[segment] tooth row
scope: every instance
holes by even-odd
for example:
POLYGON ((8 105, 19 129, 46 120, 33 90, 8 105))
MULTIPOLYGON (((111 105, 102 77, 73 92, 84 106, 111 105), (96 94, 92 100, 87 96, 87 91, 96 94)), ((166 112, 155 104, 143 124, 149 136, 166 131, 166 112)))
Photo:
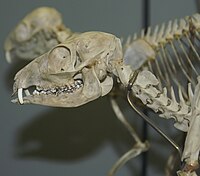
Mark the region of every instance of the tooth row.
POLYGON ((83 84, 82 80, 77 80, 73 83, 75 84, 72 84, 69 86, 58 87, 49 89, 45 89, 37 88, 37 90, 34 90, 33 95, 38 95, 43 94, 47 95, 51 94, 55 94, 57 95, 61 93, 72 93, 76 90, 82 87, 83 85, 83 84))

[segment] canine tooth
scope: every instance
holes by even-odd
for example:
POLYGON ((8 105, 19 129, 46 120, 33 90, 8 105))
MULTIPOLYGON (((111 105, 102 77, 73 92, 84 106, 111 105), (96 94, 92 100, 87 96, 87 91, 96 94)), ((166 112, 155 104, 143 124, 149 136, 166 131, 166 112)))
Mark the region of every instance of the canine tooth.
POLYGON ((11 56, 9 51, 6 51, 5 55, 6 57, 7 62, 10 63, 12 62, 11 56))
POLYGON ((19 103, 21 104, 25 103, 23 101, 23 89, 21 88, 19 89, 18 90, 18 95, 19 103))

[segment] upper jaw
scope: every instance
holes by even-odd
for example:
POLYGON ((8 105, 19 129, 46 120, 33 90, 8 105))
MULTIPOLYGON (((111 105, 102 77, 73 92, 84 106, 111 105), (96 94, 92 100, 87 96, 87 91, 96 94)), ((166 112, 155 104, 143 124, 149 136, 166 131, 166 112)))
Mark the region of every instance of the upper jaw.
MULTIPOLYGON (((31 104, 37 104, 50 106, 57 107, 76 107, 87 103, 91 101, 96 99, 102 95, 102 91, 99 80, 98 79, 94 73, 94 69, 88 70, 87 69, 82 72, 84 72, 80 77, 80 74, 74 76, 69 85, 65 79, 65 84, 54 86, 52 82, 50 82, 44 86, 34 84, 34 80, 20 80, 24 78, 20 75, 24 73, 22 72, 17 76, 15 82, 14 89, 15 95, 17 92, 17 98, 11 101, 14 103, 25 104, 33 103, 31 104), (27 81, 32 84, 26 84, 26 86, 25 87, 22 83, 26 82, 27 81), (31 88, 35 88, 33 89, 31 91, 31 88)), ((40 79, 40 81, 39 82, 44 84, 44 80, 40 79)))
MULTIPOLYGON (((13 103, 25 104, 29 103, 40 104, 44 104, 48 105, 52 103, 45 103, 46 99, 50 102, 52 102, 51 101, 55 103, 55 99, 56 100, 59 100, 60 97, 64 97, 63 98, 66 96, 70 97, 73 93, 73 95, 83 89, 83 79, 78 78, 74 79, 73 79, 69 82, 65 84, 54 84, 48 83, 50 84, 45 84, 44 86, 36 84, 35 85, 33 81, 29 81, 33 83, 25 86, 22 84, 20 84, 20 83, 24 82, 19 79, 22 77, 18 77, 20 78, 16 79, 13 88, 13 95, 17 94, 17 98, 12 100, 13 103)), ((60 104, 59 101, 57 101, 56 104, 60 104)), ((52 104, 52 106, 55 106, 55 104, 52 104)))

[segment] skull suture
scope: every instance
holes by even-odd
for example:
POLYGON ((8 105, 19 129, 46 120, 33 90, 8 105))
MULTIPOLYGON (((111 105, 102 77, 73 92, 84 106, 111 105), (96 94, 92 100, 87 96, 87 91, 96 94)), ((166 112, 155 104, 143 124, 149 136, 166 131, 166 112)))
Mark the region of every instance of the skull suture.
POLYGON ((7 62, 11 62, 17 59, 22 59, 31 60, 50 50, 53 47, 72 35, 71 31, 63 25, 62 20, 60 13, 53 8, 45 7, 41 7, 36 9, 26 16, 16 27, 10 34, 6 39, 4 48, 5 48, 7 62))
POLYGON ((18 90, 18 99, 13 100, 22 104, 27 103, 31 103, 51 106, 68 107, 76 107, 96 99, 109 93, 113 86, 113 80, 110 74, 116 72, 114 67, 115 63, 122 63, 122 49, 120 40, 113 35, 101 32, 87 32, 75 36, 64 43, 58 45, 43 55, 37 58, 17 73, 15 77, 14 92, 15 94, 18 90), (30 92, 30 87, 34 87, 34 91, 30 92), (23 93, 24 89, 26 94, 23 98, 23 93))

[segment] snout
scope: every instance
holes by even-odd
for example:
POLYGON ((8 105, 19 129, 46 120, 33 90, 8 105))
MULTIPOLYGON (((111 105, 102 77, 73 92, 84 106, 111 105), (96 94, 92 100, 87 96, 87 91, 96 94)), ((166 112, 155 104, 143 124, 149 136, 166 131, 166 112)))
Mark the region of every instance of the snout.
POLYGON ((38 61, 37 59, 33 61, 26 66, 18 72, 15 76, 14 81, 15 81, 13 87, 13 95, 17 93, 19 102, 21 104, 23 104, 23 93, 25 90, 25 94, 28 96, 30 94, 28 88, 32 86, 36 86, 39 85, 40 81, 40 73, 39 60, 42 58, 38 58, 38 61))

